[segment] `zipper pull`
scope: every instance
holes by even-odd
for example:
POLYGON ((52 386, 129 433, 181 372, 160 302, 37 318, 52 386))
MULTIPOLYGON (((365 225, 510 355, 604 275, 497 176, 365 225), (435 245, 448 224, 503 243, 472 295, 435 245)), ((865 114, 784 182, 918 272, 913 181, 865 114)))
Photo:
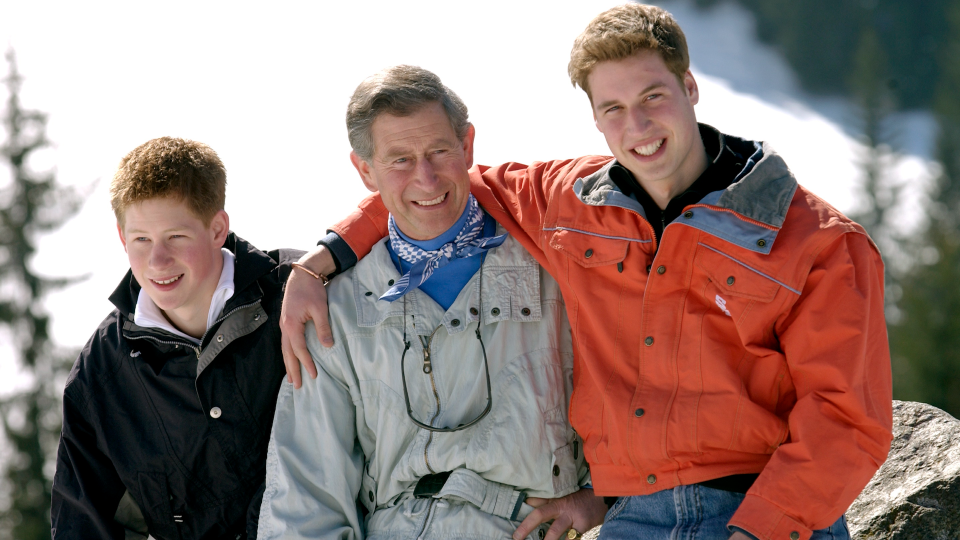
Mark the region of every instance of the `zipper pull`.
POLYGON ((430 352, 428 348, 424 348, 424 359, 423 372, 426 374, 430 374, 432 371, 430 352))
POLYGON ((423 349, 424 362, 422 370, 426 374, 430 374, 432 370, 430 348, 431 339, 430 336, 419 336, 420 338, 423 349))

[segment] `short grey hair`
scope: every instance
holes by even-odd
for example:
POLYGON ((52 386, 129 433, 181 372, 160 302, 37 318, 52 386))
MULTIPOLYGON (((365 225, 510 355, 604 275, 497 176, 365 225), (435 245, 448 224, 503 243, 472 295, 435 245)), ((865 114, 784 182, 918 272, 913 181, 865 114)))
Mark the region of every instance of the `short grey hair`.
POLYGON ((349 141, 354 152, 363 160, 369 162, 373 155, 372 125, 378 116, 383 113, 399 116, 410 116, 429 103, 441 103, 459 141, 463 141, 470 126, 467 107, 451 89, 443 85, 439 77, 433 73, 417 66, 397 65, 383 70, 367 78, 356 88, 349 102, 346 117, 349 141))

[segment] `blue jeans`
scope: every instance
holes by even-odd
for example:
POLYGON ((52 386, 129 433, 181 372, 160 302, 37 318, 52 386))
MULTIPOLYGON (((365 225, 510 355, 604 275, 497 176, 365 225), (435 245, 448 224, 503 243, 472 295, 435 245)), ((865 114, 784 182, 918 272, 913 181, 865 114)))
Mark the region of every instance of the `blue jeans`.
MULTIPOLYGON (((642 539, 647 540, 726 540, 732 533, 726 525, 744 499, 744 495, 690 484, 644 496, 621 497, 610 509, 606 515, 598 540, 642 539)), ((814 531, 811 540, 846 540, 850 538, 845 519, 842 517, 829 528, 814 531)))

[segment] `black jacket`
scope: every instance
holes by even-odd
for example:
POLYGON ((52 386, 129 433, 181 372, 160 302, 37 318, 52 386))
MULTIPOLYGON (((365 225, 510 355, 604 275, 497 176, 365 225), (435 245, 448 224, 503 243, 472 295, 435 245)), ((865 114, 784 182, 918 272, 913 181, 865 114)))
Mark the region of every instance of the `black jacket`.
POLYGON ((125 529, 117 520, 142 533, 144 525, 157 540, 254 538, 264 476, 265 458, 279 386, 285 373, 280 350, 279 319, 283 285, 293 263, 302 252, 285 249, 264 253, 231 233, 224 246, 236 255, 235 292, 225 305, 220 320, 205 333, 200 346, 160 329, 139 327, 132 322, 140 287, 130 271, 110 298, 116 307, 85 345, 67 380, 63 404, 63 425, 53 486, 51 516, 53 539, 125 538, 125 529))

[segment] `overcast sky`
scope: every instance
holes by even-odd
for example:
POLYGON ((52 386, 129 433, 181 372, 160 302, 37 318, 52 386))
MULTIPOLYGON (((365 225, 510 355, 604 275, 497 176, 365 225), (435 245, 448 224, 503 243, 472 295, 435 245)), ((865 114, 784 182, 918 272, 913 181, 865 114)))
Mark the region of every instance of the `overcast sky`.
MULTIPOLYGON (((122 156, 150 138, 169 135, 205 141, 217 151, 228 168, 227 208, 234 231, 261 247, 311 247, 327 227, 353 208, 365 191, 349 161, 343 116, 348 97, 362 78, 384 67, 400 63, 417 64, 435 72, 465 100, 477 130, 476 161, 482 163, 543 160, 609 152, 594 126, 584 93, 571 87, 565 70, 572 41, 592 17, 617 2, 590 0, 563 2, 257 2, 56 2, 0 0, 0 44, 14 46, 25 81, 22 94, 25 105, 50 113, 48 136, 57 146, 35 165, 54 165, 61 183, 85 186, 100 179, 81 213, 60 231, 45 238, 34 266, 55 277, 91 274, 90 279, 52 296, 47 306, 54 312, 53 336, 61 344, 81 346, 111 307, 106 299, 128 267, 106 196, 111 173, 122 156)), ((787 66, 777 54, 756 44, 746 12, 728 6, 710 16, 696 12, 688 2, 668 2, 687 32, 701 95, 697 117, 727 132, 771 142, 784 155, 800 181, 844 211, 852 208, 855 198, 857 146, 842 130, 791 94, 794 84, 787 66)), ((0 362, 0 380, 9 374, 11 361, 0 362)))

